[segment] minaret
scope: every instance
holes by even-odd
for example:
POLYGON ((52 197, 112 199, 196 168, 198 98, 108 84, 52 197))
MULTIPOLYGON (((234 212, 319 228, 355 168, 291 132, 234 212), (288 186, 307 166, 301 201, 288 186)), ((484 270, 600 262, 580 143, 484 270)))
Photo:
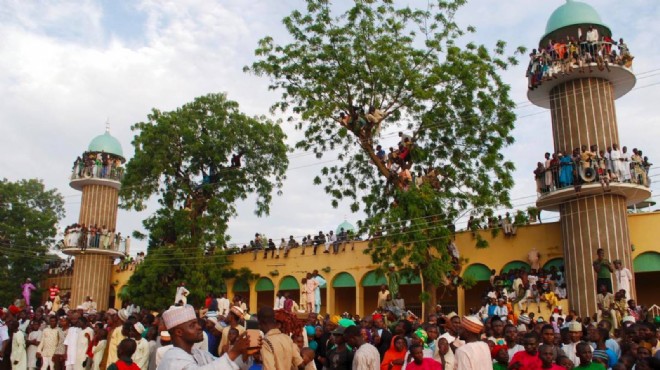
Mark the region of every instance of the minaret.
POLYGON ((108 308, 112 269, 114 259, 124 256, 124 248, 123 239, 117 238, 116 226, 118 206, 118 194, 123 173, 122 165, 125 161, 121 145, 117 139, 110 135, 107 127, 106 132, 94 138, 90 143, 87 150, 76 160, 69 185, 74 189, 82 191, 82 197, 77 232, 75 237, 65 241, 64 253, 75 257, 70 307, 74 308, 82 303, 89 294, 96 302, 99 310, 104 310, 108 308), (96 239, 90 232, 91 227, 99 229, 101 234, 96 239))
MULTIPOLYGON (((538 209, 559 211, 563 243, 565 270, 570 306, 582 316, 590 315, 597 311, 596 298, 596 275, 592 266, 598 248, 602 248, 608 261, 620 259, 623 265, 632 271, 631 247, 627 217, 627 206, 638 203, 650 196, 650 190, 642 184, 618 182, 612 182, 608 190, 597 180, 583 181, 580 187, 570 186, 543 193, 537 202, 538 209)), ((555 153, 572 154, 575 148, 597 145, 599 150, 604 150, 616 143, 620 148, 627 143, 620 143, 614 100, 629 92, 637 82, 630 64, 610 63, 606 66, 595 62, 582 68, 567 67, 564 74, 560 72, 528 91, 528 99, 537 106, 550 109, 555 153)), ((567 38, 574 38, 579 43, 579 35, 586 39, 587 32, 592 28, 597 30, 601 41, 606 37, 612 37, 612 32, 602 21, 598 13, 588 4, 572 0, 568 1, 554 11, 548 20, 544 36, 540 39, 539 50, 548 48, 550 40, 567 42, 567 38)), ((612 274, 613 289, 617 288, 614 274, 612 274)), ((597 50, 603 44, 597 43, 591 50, 597 50)), ((613 50, 619 52, 616 45, 612 45, 613 50)), ((633 283, 632 293, 634 298, 635 292, 633 283)))

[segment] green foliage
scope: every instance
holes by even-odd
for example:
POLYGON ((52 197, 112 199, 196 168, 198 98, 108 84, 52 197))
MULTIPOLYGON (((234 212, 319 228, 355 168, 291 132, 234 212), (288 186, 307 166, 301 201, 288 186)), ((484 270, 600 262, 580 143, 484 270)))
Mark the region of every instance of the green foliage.
POLYGON ((273 192, 281 189, 288 163, 285 136, 278 123, 262 117, 249 117, 239 111, 238 103, 226 99, 225 94, 209 94, 197 98, 174 111, 164 112, 154 109, 146 121, 135 124, 132 128, 137 133, 133 140, 135 155, 127 164, 120 194, 124 209, 144 210, 148 199, 157 195, 160 207, 143 223, 149 234, 149 255, 130 281, 129 293, 132 299, 148 307, 163 307, 154 292, 160 295, 163 289, 174 292, 176 285, 166 285, 176 281, 187 280, 193 301, 205 295, 209 288, 222 281, 222 271, 228 267, 221 252, 212 253, 215 257, 204 258, 205 250, 213 250, 225 245, 228 219, 236 215, 235 202, 251 196, 255 198, 255 214, 268 214, 273 192), (217 264, 207 265, 206 259, 220 259, 217 264), (218 279, 212 278, 209 269, 219 274, 218 279))
MULTIPOLYGON (((323 169, 313 182, 323 186, 333 206, 345 200, 350 202, 352 211, 364 210, 367 216, 362 229, 380 237, 373 240, 368 251, 376 263, 394 262, 399 267, 421 269, 425 282, 434 285, 446 281, 446 274, 452 268, 446 247, 450 240, 451 225, 468 210, 477 218, 492 213, 494 208, 509 204, 509 190, 513 185, 513 163, 504 160, 501 150, 514 141, 510 134, 514 126, 513 102, 509 96, 509 86, 504 83, 498 73, 516 62, 515 58, 505 55, 505 42, 499 41, 492 50, 470 42, 462 47, 459 41, 466 32, 474 32, 473 28, 462 29, 454 21, 454 14, 465 1, 431 0, 424 9, 400 8, 391 1, 357 1, 343 14, 335 14, 328 0, 307 0, 307 9, 293 11, 283 22, 293 41, 284 45, 277 44, 271 36, 263 38, 256 49, 257 61, 244 70, 270 77, 270 88, 282 92, 281 99, 272 109, 294 114, 289 118, 306 136, 296 144, 297 148, 314 152, 319 157, 332 150, 339 152, 337 164, 323 169), (385 141, 387 128, 404 129, 410 132, 414 143, 412 150, 413 172, 434 170, 425 180, 424 186, 405 189, 401 179, 376 158, 375 146, 385 141), (382 110, 383 118, 359 127, 355 120, 346 122, 340 119, 339 111, 357 119, 370 106, 382 110)), ((478 246, 484 247, 485 240, 477 239, 478 246)))
MULTIPOLYGON (((55 239, 57 232, 56 225, 65 216, 63 198, 56 189, 46 190, 41 180, 32 179, 12 182, 4 178, 0 183, 0 305, 7 306, 20 294, 20 284, 24 282, 26 278, 30 277, 36 286, 44 277, 44 265, 50 260, 58 260, 57 256, 48 254, 49 249, 55 246, 55 239)), ((32 297, 38 297, 39 292, 35 292, 32 297)))
POLYGON ((198 307, 204 304, 204 300, 209 291, 217 294, 222 291, 226 291, 225 280, 225 272, 230 263, 222 251, 212 255, 205 255, 204 251, 197 248, 185 248, 172 245, 152 249, 130 278, 127 291, 127 297, 121 297, 149 309, 158 310, 173 304, 177 286, 182 282, 186 282, 186 287, 190 292, 187 302, 198 307))

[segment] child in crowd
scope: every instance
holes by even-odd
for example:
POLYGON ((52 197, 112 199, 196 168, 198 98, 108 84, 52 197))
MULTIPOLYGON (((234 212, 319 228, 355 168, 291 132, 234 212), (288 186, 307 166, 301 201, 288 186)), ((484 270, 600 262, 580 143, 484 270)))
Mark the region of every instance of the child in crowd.
POLYGON ((496 362, 493 363, 493 370, 507 370, 508 366, 509 359, 508 348, 506 345, 495 345, 491 350, 491 356, 496 362))
POLYGON ((592 362, 593 354, 592 349, 589 343, 583 342, 579 342, 576 347, 577 356, 579 357, 580 361, 580 365, 574 368, 580 370, 605 370, 606 368, 604 365, 598 362, 592 362))
POLYGON ((551 370, 564 370, 564 368, 556 364, 553 364, 554 350, 553 346, 547 345, 540 345, 539 352, 539 356, 542 363, 541 368, 551 370))
POLYGON ((118 346, 117 350, 117 354, 118 360, 108 366, 107 370, 118 370, 122 369, 135 370, 140 370, 139 366, 132 361, 132 357, 136 350, 137 346, 136 342, 132 339, 126 338, 121 341, 118 346))

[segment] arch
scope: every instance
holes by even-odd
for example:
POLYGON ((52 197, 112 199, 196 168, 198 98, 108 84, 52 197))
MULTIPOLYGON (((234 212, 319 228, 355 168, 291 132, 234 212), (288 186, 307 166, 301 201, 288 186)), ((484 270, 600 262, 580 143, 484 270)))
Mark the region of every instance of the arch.
POLYGON ((235 292, 249 292, 250 288, 249 289, 249 284, 244 280, 240 279, 234 281, 232 291, 235 292))
POLYGON ((332 282, 332 286, 333 288, 337 288, 356 287, 356 282, 353 276, 350 274, 346 272, 342 272, 338 274, 337 274, 333 280, 332 282))
POLYGON ((470 277, 476 281, 490 281, 491 272, 490 268, 483 264, 477 263, 471 265, 466 268, 464 274, 463 272, 463 277, 470 277))
POLYGON ((523 269, 527 271, 531 271, 531 267, 528 263, 521 261, 512 261, 508 263, 501 269, 501 273, 506 273, 513 269, 523 269))
POLYGON ((409 275, 405 274, 401 277, 400 284, 401 285, 416 285, 421 284, 421 280, 419 275, 409 275))
POLYGON ((559 271, 561 267, 565 266, 564 263, 565 263, 563 257, 558 257, 560 258, 555 258, 548 261, 543 265, 543 269, 547 271, 549 271, 552 267, 556 267, 559 271))
POLYGON ((279 287, 280 290, 299 290, 300 286, 297 279, 292 276, 285 276, 280 280, 279 287))
POLYGON ((255 290, 258 292, 263 291, 274 291, 274 285, 271 279, 270 279, 266 277, 260 277, 255 286, 255 290))
POLYGON ((123 285, 119 290, 117 296, 123 301, 129 298, 128 290, 128 286, 127 285, 123 285))
POLYGON ((361 285, 364 287, 379 287, 384 284, 384 285, 388 285, 388 282, 384 274, 378 273, 375 269, 366 273, 362 279, 361 285))
POLYGON ((660 271, 660 253, 652 251, 640 254, 633 260, 634 273, 651 272, 655 272, 660 271))

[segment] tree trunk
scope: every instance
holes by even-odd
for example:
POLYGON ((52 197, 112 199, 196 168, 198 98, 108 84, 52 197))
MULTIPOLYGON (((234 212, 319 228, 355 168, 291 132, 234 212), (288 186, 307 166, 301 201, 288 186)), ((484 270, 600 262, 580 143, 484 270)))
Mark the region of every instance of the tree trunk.
POLYGON ((437 297, 436 292, 438 286, 423 278, 423 282, 422 291, 429 295, 429 299, 423 303, 422 310, 422 315, 421 319, 425 321, 428 314, 433 313, 435 309, 437 302, 437 297))

